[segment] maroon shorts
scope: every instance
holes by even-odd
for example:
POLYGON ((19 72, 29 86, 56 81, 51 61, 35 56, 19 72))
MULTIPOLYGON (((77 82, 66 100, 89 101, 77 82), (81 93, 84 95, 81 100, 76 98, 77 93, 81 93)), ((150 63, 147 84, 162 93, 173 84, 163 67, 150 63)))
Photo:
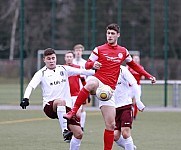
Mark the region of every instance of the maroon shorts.
MULTIPOLYGON (((44 108, 44 112, 49 118, 54 119, 58 119, 57 112, 54 112, 53 109, 53 102, 55 101, 49 101, 49 103, 48 101, 49 105, 46 104, 44 108)), ((80 122, 78 122, 72 119, 70 119, 70 121, 69 119, 67 123, 69 124, 76 125, 80 126, 80 122)), ((72 109, 71 108, 66 106, 66 112, 68 112, 72 109)))
POLYGON ((122 107, 116 108, 116 116, 115 120, 116 122, 116 126, 115 130, 117 130, 121 131, 121 127, 128 127, 132 128, 133 115, 131 114, 133 114, 132 109, 132 105, 127 105, 122 107))

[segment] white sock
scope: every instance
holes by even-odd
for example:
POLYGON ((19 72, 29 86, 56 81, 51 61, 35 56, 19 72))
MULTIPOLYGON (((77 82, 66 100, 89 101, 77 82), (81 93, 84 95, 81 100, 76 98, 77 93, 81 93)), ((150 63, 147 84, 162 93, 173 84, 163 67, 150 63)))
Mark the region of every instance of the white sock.
POLYGON ((123 140, 123 136, 121 135, 119 139, 116 141, 114 141, 118 144, 117 145, 123 148, 125 148, 125 141, 123 140))
POLYGON ((68 150, 79 150, 81 142, 81 139, 77 139, 73 136, 70 142, 70 149, 68 150))
POLYGON ((64 130, 67 129, 67 120, 63 118, 63 115, 66 114, 66 107, 64 106, 58 106, 57 109, 57 114, 59 119, 59 123, 62 130, 62 134, 64 130))
POLYGON ((86 117, 86 112, 84 110, 82 113, 81 111, 80 123, 81 127, 83 127, 84 129, 86 117))
POLYGON ((130 136, 129 138, 125 139, 123 137, 123 139, 125 143, 125 150, 134 150, 134 146, 132 137, 130 136))

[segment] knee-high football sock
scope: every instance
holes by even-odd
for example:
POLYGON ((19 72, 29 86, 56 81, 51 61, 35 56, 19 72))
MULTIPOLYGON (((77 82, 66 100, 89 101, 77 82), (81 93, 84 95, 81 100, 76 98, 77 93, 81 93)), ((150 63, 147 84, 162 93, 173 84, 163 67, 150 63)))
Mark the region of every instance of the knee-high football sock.
POLYGON ((118 144, 117 145, 123 148, 125 148, 125 143, 123 139, 123 138, 122 134, 119 139, 116 141, 114 141, 118 144))
POLYGON ((134 145, 132 137, 130 136, 129 138, 125 139, 123 138, 125 142, 125 150, 134 150, 134 145))
POLYGON ((112 148, 114 140, 114 131, 109 130, 105 129, 104 134, 104 150, 112 150, 112 148))
POLYGON ((84 128, 86 117, 86 112, 84 110, 82 113, 81 111, 80 124, 83 129, 84 128))
POLYGON ((80 95, 78 95, 73 108, 72 107, 72 112, 78 113, 77 112, 80 107, 84 102, 84 100, 85 102, 89 94, 89 91, 87 90, 83 87, 79 94, 80 95))
POLYGON ((58 106, 57 109, 57 114, 60 126, 62 130, 63 133, 64 129, 67 129, 67 120, 63 118, 63 115, 66 114, 66 110, 65 106, 58 106))
POLYGON ((68 150, 79 150, 81 142, 81 139, 77 139, 73 136, 70 142, 70 149, 68 150))

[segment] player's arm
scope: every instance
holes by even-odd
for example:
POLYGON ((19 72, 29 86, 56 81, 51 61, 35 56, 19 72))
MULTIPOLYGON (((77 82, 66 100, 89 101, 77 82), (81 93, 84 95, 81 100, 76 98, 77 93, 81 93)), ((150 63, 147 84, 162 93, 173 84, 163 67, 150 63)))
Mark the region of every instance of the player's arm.
POLYGON ((143 111, 145 107, 143 103, 141 102, 140 98, 140 94, 138 85, 136 80, 129 70, 125 67, 123 66, 121 66, 122 73, 124 77, 125 80, 129 83, 132 97, 133 98, 135 99, 136 103, 137 106, 140 111, 143 111))
POLYGON ((143 75, 152 81, 152 83, 155 83, 156 82, 156 78, 143 69, 141 66, 133 61, 131 55, 130 57, 129 52, 126 59, 126 64, 134 70, 142 75, 143 75))
POLYGON ((130 86, 133 96, 133 100, 134 99, 139 110, 139 111, 143 111, 145 107, 145 106, 140 99, 139 87, 138 87, 137 83, 134 83, 134 84, 130 86))
POLYGON ((90 55, 88 60, 85 64, 85 69, 90 69, 94 68, 97 69, 101 69, 99 68, 103 65, 97 61, 98 59, 98 49, 96 48, 92 51, 91 55, 90 55))
POLYGON ((20 103, 20 106, 23 108, 21 109, 26 109, 27 106, 29 106, 29 98, 32 92, 37 86, 40 82, 41 80, 41 76, 42 76, 40 72, 39 72, 35 73, 35 74, 32 79, 28 85, 25 90, 24 96, 20 103))
POLYGON ((77 68, 72 67, 68 66, 64 66, 65 69, 67 70, 68 76, 81 75, 83 75, 90 76, 95 74, 95 70, 89 70, 77 68))

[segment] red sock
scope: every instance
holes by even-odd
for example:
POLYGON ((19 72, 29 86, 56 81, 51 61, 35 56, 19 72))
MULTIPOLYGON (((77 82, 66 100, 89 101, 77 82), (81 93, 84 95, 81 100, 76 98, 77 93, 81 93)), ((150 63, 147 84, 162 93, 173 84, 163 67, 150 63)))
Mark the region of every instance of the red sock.
POLYGON ((83 87, 80 92, 79 95, 78 95, 73 108, 72 107, 72 111, 76 113, 80 107, 86 100, 89 94, 89 91, 87 90, 83 87))
POLYGON ((137 105, 135 103, 134 106, 134 110, 133 117, 136 118, 138 111, 137 105))
POLYGON ((109 130, 105 129, 104 134, 104 150, 112 150, 112 148, 114 140, 114 131, 109 130))

